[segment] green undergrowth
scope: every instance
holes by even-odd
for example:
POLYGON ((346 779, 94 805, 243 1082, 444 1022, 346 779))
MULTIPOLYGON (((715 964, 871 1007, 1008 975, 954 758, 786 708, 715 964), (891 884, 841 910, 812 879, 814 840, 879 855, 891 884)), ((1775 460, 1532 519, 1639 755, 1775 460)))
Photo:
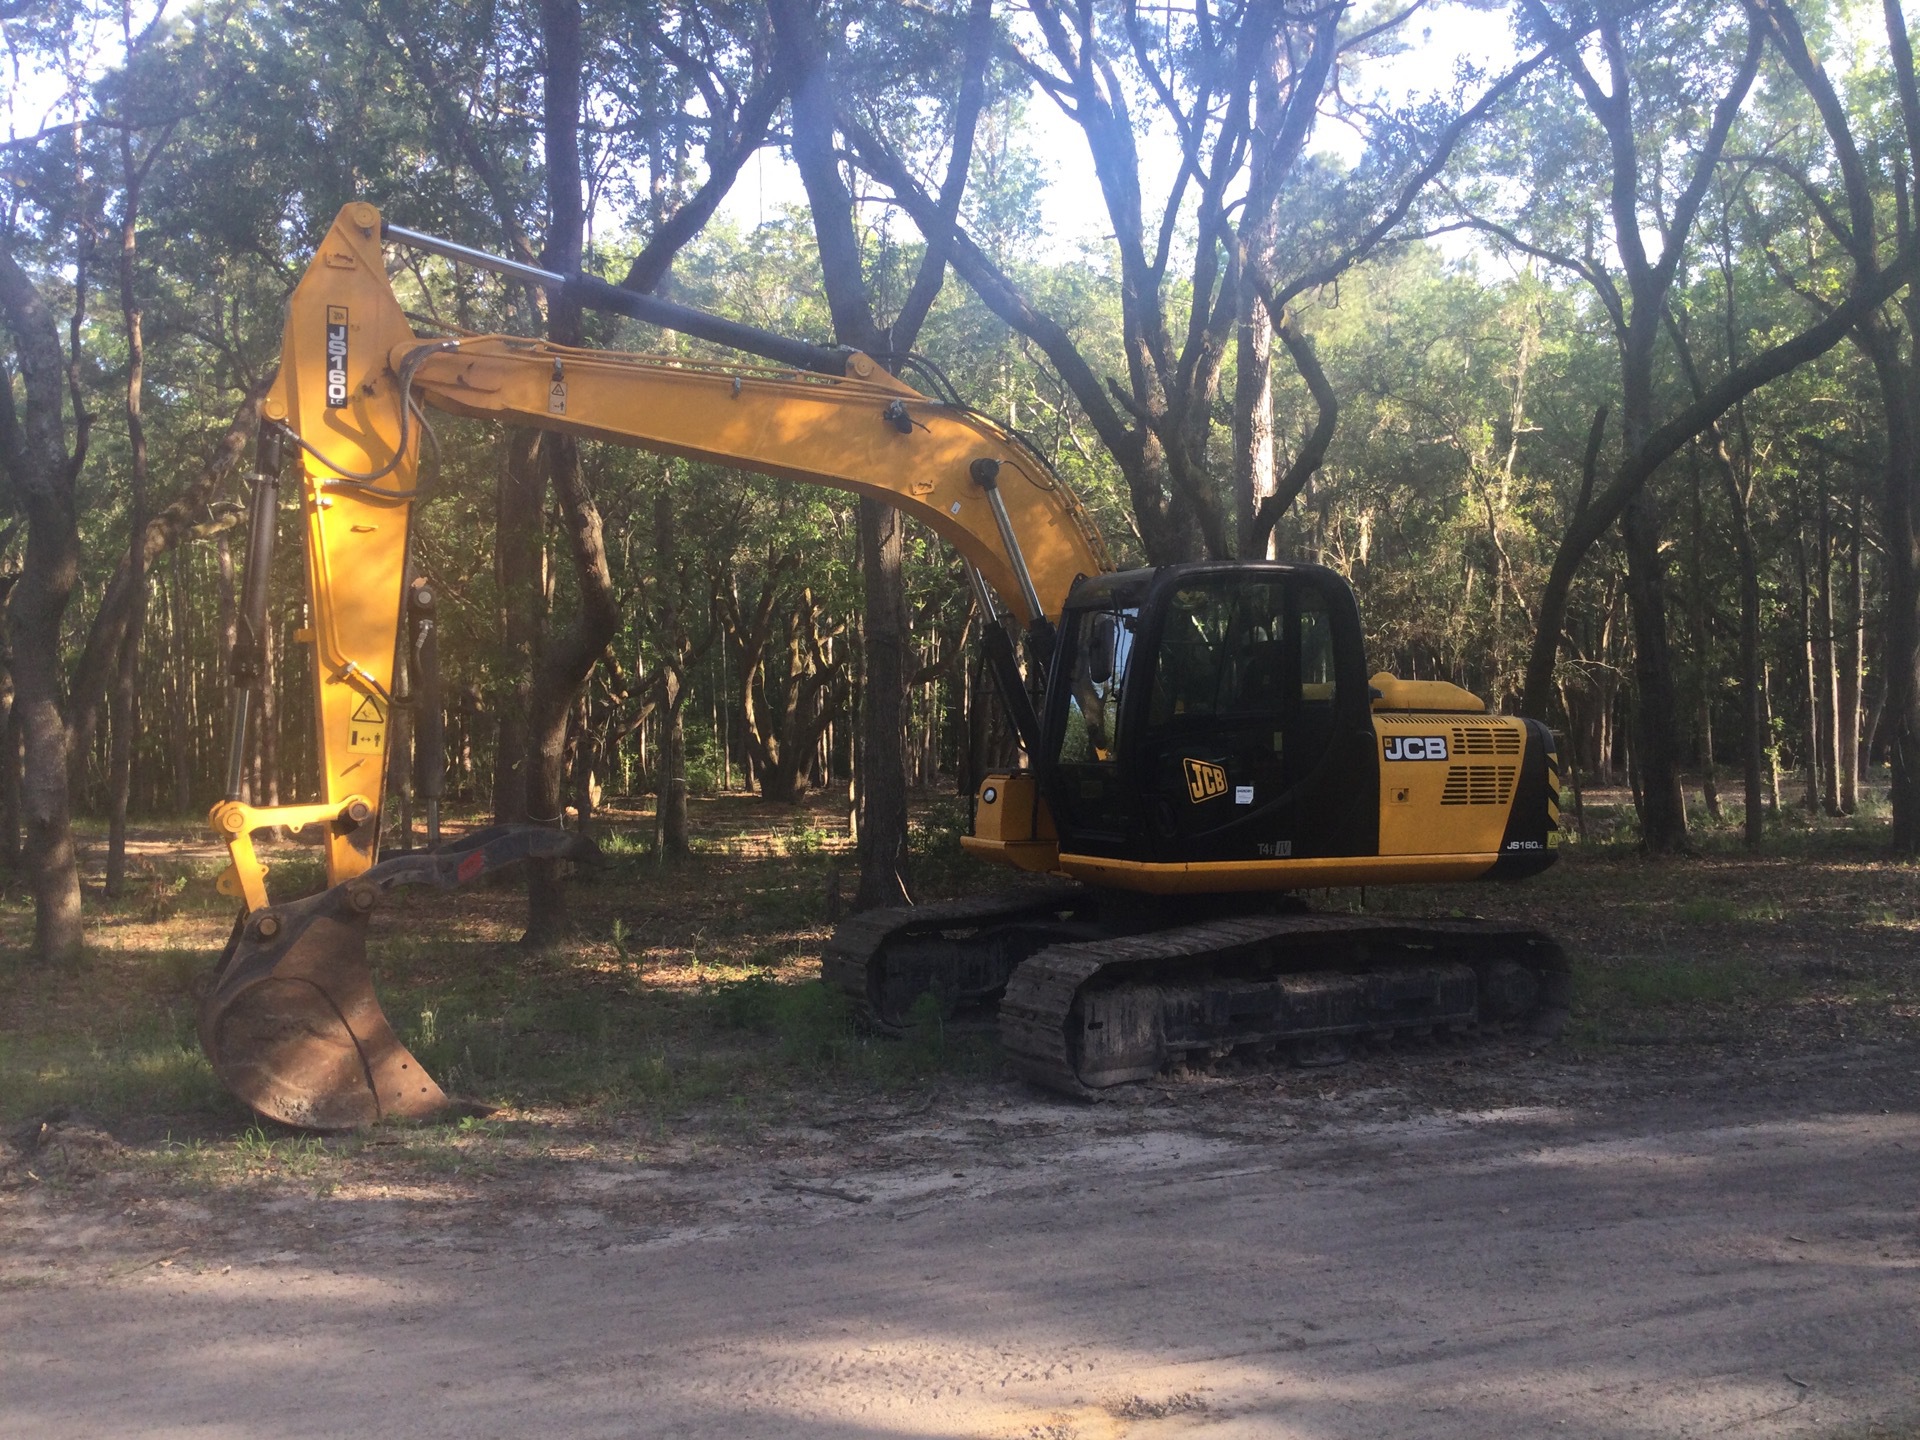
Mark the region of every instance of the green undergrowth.
POLYGON ((31 1117, 75 1112, 106 1124, 137 1115, 194 1113, 236 1119, 244 1112, 222 1089, 198 1045, 190 1008, 180 1007, 158 1011, 123 1025, 28 1032, 0 1031, 0 1124, 10 1128, 31 1117))
MULTIPOLYGON (((598 826, 607 863, 575 875, 571 934, 559 948, 530 954, 516 943, 525 911, 517 883, 396 894, 375 916, 370 946, 378 993, 395 1028, 449 1091, 498 1110, 494 1120, 392 1128, 379 1151, 431 1169, 472 1166, 491 1136, 551 1135, 570 1125, 748 1127, 828 1094, 853 1101, 1000 1075, 1003 1066, 990 1024, 946 1024, 929 1009, 902 1039, 870 1035, 817 979, 817 955, 855 878, 837 805, 798 809, 731 797, 694 801, 694 853, 658 858, 646 813, 609 811, 598 826)), ((1920 868, 1886 854, 1884 821, 1801 819, 1772 833, 1761 855, 1746 855, 1735 827, 1697 831, 1695 858, 1650 859, 1625 840, 1567 846, 1554 868, 1523 884, 1347 890, 1308 894, 1314 908, 1386 915, 1477 915, 1526 923, 1558 938, 1575 964, 1574 1050, 1716 1035, 1798 1045, 1864 1033, 1915 1034, 1920 1014, 1920 868)), ((16 884, 0 893, 0 1125, 67 1110, 139 1139, 174 1173, 288 1173, 355 1150, 291 1148, 225 1094, 198 1051, 194 1000, 227 936, 232 904, 212 892, 221 858, 207 849, 140 860, 127 895, 109 903, 89 884, 90 954, 70 970, 42 971, 24 962, 32 916, 16 884)), ((942 798, 915 807, 914 882, 925 899, 1004 883, 961 850, 967 804, 942 798)), ((320 883, 317 854, 284 844, 271 852, 275 896, 287 899, 320 883)))
POLYGON ((1745 1000, 1759 1000, 1792 992, 1793 985, 1787 978, 1733 957, 1696 958, 1672 953, 1616 958, 1605 964, 1576 965, 1576 1003, 1588 1016, 1620 1018, 1634 1012, 1686 1005, 1717 1004, 1745 1000))
POLYGON ((954 1031, 930 1013, 904 1038, 875 1037, 858 1026, 845 999, 814 980, 751 973, 666 992, 623 981, 590 983, 486 1000, 472 987, 427 990, 403 987, 389 994, 388 1011, 409 1045, 450 1093, 511 1106, 590 1105, 611 1111, 650 1110, 774 1094, 784 1088, 852 1085, 886 1090, 943 1075, 985 1074, 999 1063, 990 1039, 970 1031, 954 1031))

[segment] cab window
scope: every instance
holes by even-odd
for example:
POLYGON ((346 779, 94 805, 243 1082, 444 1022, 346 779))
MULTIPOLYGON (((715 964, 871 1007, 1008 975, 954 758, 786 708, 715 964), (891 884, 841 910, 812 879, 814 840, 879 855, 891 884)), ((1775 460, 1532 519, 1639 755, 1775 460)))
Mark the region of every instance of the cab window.
POLYGON ((1331 705, 1335 698, 1336 684, 1331 616, 1324 597, 1318 591, 1306 590, 1297 594, 1300 667, 1299 699, 1304 705, 1331 705))
POLYGON ((1059 758, 1065 764, 1111 764, 1117 759, 1121 710, 1138 618, 1137 607, 1091 610, 1078 615, 1074 628, 1065 724, 1059 758))
POLYGON ((1169 606, 1148 713, 1155 729, 1200 716, 1250 716, 1291 712, 1299 707, 1332 707, 1334 696, 1334 649, 1331 613, 1320 591, 1279 581, 1226 579, 1178 590, 1169 606))
POLYGON ((1310 588, 1289 584, 1283 579, 1236 579, 1231 577, 1180 589, 1169 606, 1149 708, 1151 724, 1156 728, 1192 717, 1226 717, 1286 714, 1302 705, 1331 707, 1335 697, 1336 677, 1331 617, 1324 597, 1310 588))

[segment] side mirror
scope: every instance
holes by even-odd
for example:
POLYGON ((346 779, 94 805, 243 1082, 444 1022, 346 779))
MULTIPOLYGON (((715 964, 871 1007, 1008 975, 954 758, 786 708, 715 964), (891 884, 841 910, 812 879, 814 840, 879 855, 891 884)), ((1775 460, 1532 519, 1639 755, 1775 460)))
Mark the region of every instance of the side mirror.
POLYGON ((1112 680, 1116 643, 1116 626, 1114 616, 1103 613, 1094 618, 1088 638, 1088 675, 1095 685, 1105 685, 1112 680))

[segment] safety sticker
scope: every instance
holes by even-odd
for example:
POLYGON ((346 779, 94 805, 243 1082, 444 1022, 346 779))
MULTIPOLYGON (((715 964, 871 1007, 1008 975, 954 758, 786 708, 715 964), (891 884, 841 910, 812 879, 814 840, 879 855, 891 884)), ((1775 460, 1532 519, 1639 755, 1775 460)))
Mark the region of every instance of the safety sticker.
POLYGON ((384 752, 386 715, 375 696, 364 696, 350 717, 348 752, 379 754, 384 752))

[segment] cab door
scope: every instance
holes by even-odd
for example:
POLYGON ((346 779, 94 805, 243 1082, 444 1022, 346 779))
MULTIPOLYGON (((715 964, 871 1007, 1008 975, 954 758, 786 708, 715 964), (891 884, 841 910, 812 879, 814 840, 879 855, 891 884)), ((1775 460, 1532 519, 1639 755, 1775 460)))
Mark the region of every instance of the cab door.
POLYGON ((1122 855, 1138 842, 1142 817, 1137 786, 1130 782, 1123 761, 1132 673, 1140 630, 1140 606, 1116 599, 1099 607, 1069 612, 1055 682, 1065 691, 1059 706, 1050 706, 1054 763, 1049 798, 1075 851, 1122 855))
POLYGON ((1360 663, 1356 617, 1352 635, 1342 635, 1334 595, 1317 568, 1242 566, 1178 577, 1160 603, 1151 684, 1141 718, 1142 776, 1159 858, 1168 861, 1208 858, 1277 858, 1310 852, 1306 834, 1344 727, 1343 718, 1364 695, 1349 695, 1360 663), (1354 650, 1349 664, 1341 664, 1343 644, 1354 650))

